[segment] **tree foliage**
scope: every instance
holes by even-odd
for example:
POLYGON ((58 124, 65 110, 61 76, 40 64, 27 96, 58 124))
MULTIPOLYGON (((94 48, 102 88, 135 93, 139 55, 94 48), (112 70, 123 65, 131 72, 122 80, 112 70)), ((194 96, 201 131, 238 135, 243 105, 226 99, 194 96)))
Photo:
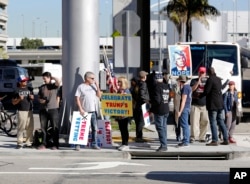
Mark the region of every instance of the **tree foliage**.
POLYGON ((25 37, 25 38, 22 39, 20 45, 25 49, 35 49, 39 48, 39 47, 44 45, 43 41, 40 39, 30 39, 25 37))
MULTIPOLYGON (((195 19, 199 20, 199 21, 207 26, 208 26, 208 23, 206 17, 211 16, 219 16, 220 14, 219 10, 218 10, 213 6, 209 5, 208 0, 170 0, 167 5, 166 7, 165 7, 161 10, 162 12, 167 11, 167 15, 169 18, 175 25, 179 34, 180 35, 182 35, 182 32, 185 27, 186 32, 185 39, 188 43, 188 41, 192 41, 192 20, 195 19)), ((180 37, 179 35, 179 39, 181 38, 181 36, 180 37)))

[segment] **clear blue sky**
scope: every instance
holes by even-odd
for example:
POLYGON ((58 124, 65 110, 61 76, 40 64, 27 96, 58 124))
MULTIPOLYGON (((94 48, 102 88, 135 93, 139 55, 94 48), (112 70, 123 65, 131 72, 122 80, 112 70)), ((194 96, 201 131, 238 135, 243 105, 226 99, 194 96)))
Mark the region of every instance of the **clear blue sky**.
MULTIPOLYGON (((9 0, 9 4, 7 10, 9 18, 8 23, 8 29, 7 27, 9 37, 24 37, 22 36, 30 37, 34 36, 39 37, 45 37, 47 34, 47 37, 61 37, 62 32, 61 19, 61 10, 62 0, 9 0)), ((100 12, 99 12, 101 20, 100 23, 100 35, 102 36, 111 35, 111 20, 112 4, 112 0, 99 0, 100 4, 100 12)), ((239 10, 248 10, 248 0, 209 0, 209 4, 214 6, 220 10, 236 10, 236 4, 239 10)), ((151 0, 151 4, 160 1, 158 0, 151 0)))

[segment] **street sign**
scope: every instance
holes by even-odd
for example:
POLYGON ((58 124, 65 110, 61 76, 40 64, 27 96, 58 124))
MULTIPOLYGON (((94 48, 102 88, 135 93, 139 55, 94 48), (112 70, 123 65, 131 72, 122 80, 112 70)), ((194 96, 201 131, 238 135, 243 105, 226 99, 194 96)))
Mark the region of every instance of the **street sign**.
POLYGON ((136 12, 129 10, 123 10, 125 11, 121 11, 116 17, 115 15, 114 21, 115 25, 115 29, 120 32, 123 36, 132 36, 140 30, 140 18, 136 13, 136 12))

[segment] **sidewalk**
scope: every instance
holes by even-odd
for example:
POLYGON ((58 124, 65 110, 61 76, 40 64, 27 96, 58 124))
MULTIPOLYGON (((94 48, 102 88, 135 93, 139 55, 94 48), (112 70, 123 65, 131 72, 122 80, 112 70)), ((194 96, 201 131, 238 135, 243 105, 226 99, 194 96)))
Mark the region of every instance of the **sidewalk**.
MULTIPOLYGON (((174 125, 168 125, 167 135, 168 139, 168 151, 164 152, 158 152, 154 151, 159 147, 158 135, 155 129, 154 125, 150 125, 144 133, 144 137, 147 142, 141 143, 137 143, 133 141, 129 142, 129 151, 125 152, 118 151, 115 147, 119 146, 120 140, 120 132, 116 131, 112 131, 113 143, 113 148, 103 148, 100 150, 95 150, 88 148, 83 148, 79 151, 75 151, 74 148, 70 147, 67 142, 64 138, 60 138, 60 146, 59 150, 52 150, 48 149, 44 150, 29 149, 25 149, 19 150, 15 149, 16 145, 16 138, 8 137, 1 132, 0 133, 0 156, 33 156, 31 157, 40 156, 44 156, 77 157, 100 158, 104 159, 109 158, 116 159, 125 159, 148 158, 182 159, 232 159, 242 157, 250 157, 250 123, 242 123, 237 125, 235 135, 234 137, 238 143, 236 144, 213 146, 206 146, 205 143, 201 143, 197 142, 193 143, 188 147, 182 148, 176 148, 177 143, 175 138, 174 125)), ((39 115, 35 114, 35 128, 39 128, 39 121, 38 116, 39 115)), ((135 132, 130 132, 130 136, 131 140, 135 137, 135 132)))

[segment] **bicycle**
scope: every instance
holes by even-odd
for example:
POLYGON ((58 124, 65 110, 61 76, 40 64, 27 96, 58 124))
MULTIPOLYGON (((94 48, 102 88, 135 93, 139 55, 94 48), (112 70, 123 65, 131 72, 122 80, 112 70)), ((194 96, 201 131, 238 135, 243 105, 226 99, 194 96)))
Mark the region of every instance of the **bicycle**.
POLYGON ((17 135, 17 114, 15 111, 13 114, 9 115, 4 109, 2 102, 0 100, 0 129, 6 134, 8 135, 6 136, 12 137, 16 137, 17 135))

